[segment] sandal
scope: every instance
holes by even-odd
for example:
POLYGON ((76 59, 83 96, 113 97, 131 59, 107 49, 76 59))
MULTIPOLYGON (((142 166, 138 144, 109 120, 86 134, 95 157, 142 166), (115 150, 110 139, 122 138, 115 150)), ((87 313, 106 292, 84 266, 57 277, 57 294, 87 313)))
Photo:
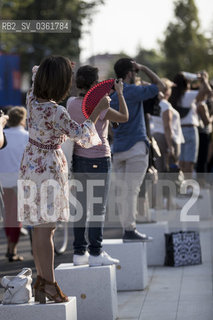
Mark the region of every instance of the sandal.
POLYGON ((58 285, 57 282, 50 282, 44 279, 41 280, 40 283, 37 288, 36 295, 37 301, 42 304, 45 304, 46 302, 46 296, 50 301, 54 301, 56 303, 61 303, 70 301, 68 299, 68 298, 62 291, 58 285), (55 288, 56 293, 54 294, 53 295, 48 292, 46 286, 50 286, 55 288))
POLYGON ((8 252, 8 261, 10 262, 23 261, 24 260, 23 256, 20 256, 16 254, 9 254, 8 252))
POLYGON ((35 302, 38 302, 39 300, 38 294, 39 288, 42 283, 43 279, 41 276, 37 275, 36 281, 33 287, 34 297, 35 302))

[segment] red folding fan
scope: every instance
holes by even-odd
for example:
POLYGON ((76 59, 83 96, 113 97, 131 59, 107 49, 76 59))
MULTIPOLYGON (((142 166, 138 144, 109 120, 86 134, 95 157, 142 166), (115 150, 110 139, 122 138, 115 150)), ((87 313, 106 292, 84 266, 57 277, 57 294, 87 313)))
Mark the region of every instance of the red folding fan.
POLYGON ((115 89, 113 88, 115 80, 116 79, 110 79, 103 81, 94 86, 88 91, 83 100, 82 105, 82 111, 85 117, 88 119, 94 109, 97 105, 100 100, 105 96, 103 95, 109 94, 112 89, 115 89))

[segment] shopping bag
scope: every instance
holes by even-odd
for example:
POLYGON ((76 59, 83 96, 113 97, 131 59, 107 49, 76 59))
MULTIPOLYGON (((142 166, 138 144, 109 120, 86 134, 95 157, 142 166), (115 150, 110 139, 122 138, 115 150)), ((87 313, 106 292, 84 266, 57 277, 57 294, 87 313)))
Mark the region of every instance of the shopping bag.
POLYGON ((165 235, 166 252, 165 263, 166 266, 172 266, 176 267, 180 266, 193 265, 201 264, 202 262, 201 249, 199 232, 195 231, 180 231, 178 232, 173 232, 165 235))

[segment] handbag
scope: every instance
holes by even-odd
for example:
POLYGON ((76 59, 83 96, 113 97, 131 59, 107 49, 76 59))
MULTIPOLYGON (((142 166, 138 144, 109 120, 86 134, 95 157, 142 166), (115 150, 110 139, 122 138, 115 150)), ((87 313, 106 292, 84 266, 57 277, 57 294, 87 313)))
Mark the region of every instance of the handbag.
POLYGON ((32 297, 32 290, 31 286, 32 280, 32 270, 29 268, 23 268, 21 272, 18 275, 14 276, 4 276, 1 281, 1 285, 4 287, 5 291, 3 295, 2 304, 21 304, 28 303, 32 297))
POLYGON ((173 232, 165 235, 166 254, 165 261, 165 266, 172 266, 176 267, 190 265, 194 265, 201 264, 202 262, 201 249, 199 232, 195 231, 180 231, 178 232, 173 232))

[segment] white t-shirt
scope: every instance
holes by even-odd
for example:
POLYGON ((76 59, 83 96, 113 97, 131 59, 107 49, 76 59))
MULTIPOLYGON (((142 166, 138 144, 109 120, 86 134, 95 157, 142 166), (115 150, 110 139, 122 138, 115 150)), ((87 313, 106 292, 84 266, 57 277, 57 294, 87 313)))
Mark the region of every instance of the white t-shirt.
POLYGON ((16 127, 12 127, 4 130, 5 135, 7 140, 7 145, 4 149, 0 150, 0 182, 4 188, 11 188, 17 186, 18 175, 23 153, 28 142, 29 133, 21 126, 16 127))
POLYGON ((181 119, 181 125, 191 125, 198 126, 199 124, 198 116, 197 111, 197 107, 195 103, 195 99, 198 93, 198 91, 196 90, 189 90, 191 91, 186 91, 183 97, 182 96, 181 104, 180 106, 184 108, 190 108, 190 110, 186 116, 182 118, 181 119))
POLYGON ((180 118, 179 114, 166 99, 162 99, 159 104, 160 108, 161 106, 161 111, 160 116, 152 116, 151 128, 152 134, 155 133, 160 133, 165 134, 164 126, 162 117, 164 112, 167 110, 171 110, 172 112, 172 139, 176 142, 174 143, 180 144, 184 142, 184 138, 182 132, 180 118))

